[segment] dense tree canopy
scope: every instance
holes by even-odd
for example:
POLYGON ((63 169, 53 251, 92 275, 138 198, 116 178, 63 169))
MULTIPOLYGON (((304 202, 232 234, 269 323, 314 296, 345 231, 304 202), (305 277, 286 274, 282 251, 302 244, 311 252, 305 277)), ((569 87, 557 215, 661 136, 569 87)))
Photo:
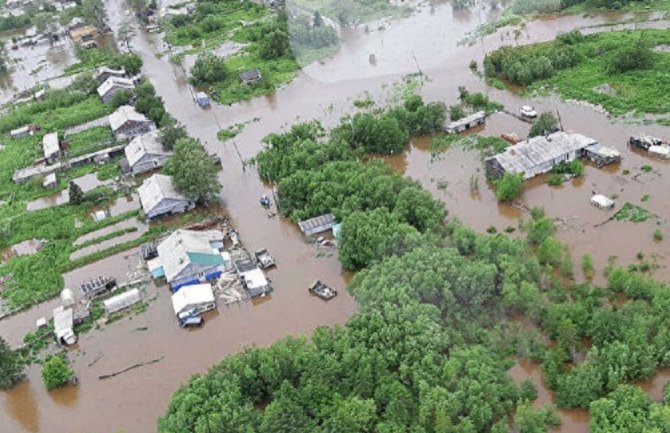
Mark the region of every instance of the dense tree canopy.
POLYGON ((19 354, 13 351, 2 337, 0 337, 0 389, 6 389, 11 387, 22 378, 23 365, 20 359, 19 354))
POLYGON ((214 84, 225 80, 228 74, 228 72, 224 58, 219 57, 211 53, 207 52, 199 55, 190 71, 191 75, 190 80, 191 84, 198 86, 202 86, 214 84))
POLYGON ((172 176, 176 188, 186 196, 200 202, 206 202, 215 200, 221 189, 221 185, 218 179, 218 169, 215 164, 209 156, 204 147, 199 141, 189 138, 184 138, 177 141, 174 147, 174 153, 172 158, 168 162, 165 167, 165 171, 172 176))

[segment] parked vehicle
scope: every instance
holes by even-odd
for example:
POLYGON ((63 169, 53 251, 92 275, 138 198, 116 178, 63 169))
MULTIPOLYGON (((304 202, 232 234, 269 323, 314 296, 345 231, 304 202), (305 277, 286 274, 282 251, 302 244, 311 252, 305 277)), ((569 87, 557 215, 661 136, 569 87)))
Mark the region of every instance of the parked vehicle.
POLYGON ((191 309, 183 311, 182 312, 178 314, 178 318, 180 321, 193 317, 197 317, 199 313, 198 309, 194 308, 191 308, 191 309))
POLYGON ((317 296, 322 299, 327 301, 333 298, 337 295, 337 291, 334 289, 324 284, 320 280, 316 280, 308 289, 309 292, 317 296))
POLYGON ((276 265, 274 257, 269 253, 267 249, 263 248, 255 252, 255 256, 261 269, 266 269, 276 265))
POLYGON ((197 316, 193 316, 195 317, 189 317, 182 320, 180 320, 180 326, 183 328, 201 327, 203 325, 204 321, 203 317, 197 316))
POLYGON ((531 106, 523 106, 520 108, 520 112, 521 116, 528 118, 533 118, 537 117, 537 111, 531 106))

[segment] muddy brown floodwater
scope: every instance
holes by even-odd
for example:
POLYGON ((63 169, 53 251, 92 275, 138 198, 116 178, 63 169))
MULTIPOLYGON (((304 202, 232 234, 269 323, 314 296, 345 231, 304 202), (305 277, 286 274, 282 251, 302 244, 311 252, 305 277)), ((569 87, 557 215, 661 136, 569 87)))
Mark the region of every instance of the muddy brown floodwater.
MULTIPOLYGON (((350 276, 342 271, 335 252, 324 255, 303 241, 296 226, 283 218, 268 219, 257 198, 271 192, 260 181, 253 166, 245 168, 242 162, 256 155, 266 134, 283 130, 295 122, 318 118, 328 127, 353 109, 353 101, 367 94, 376 99, 389 96, 391 86, 407 73, 421 71, 431 79, 421 90, 426 99, 455 103, 458 85, 483 91, 514 109, 528 101, 511 94, 488 88, 467 69, 471 59, 481 60, 486 52, 501 45, 548 40, 561 31, 609 22, 612 16, 570 17, 530 22, 517 41, 508 30, 480 39, 471 47, 457 44, 470 31, 492 17, 483 12, 453 13, 449 2, 423 7, 409 19, 387 23, 384 31, 347 30, 340 51, 331 58, 305 68, 296 79, 274 94, 231 106, 215 105, 211 110, 201 111, 193 101, 184 70, 168 62, 168 54, 157 58, 155 53, 166 51, 159 36, 138 32, 131 47, 144 58, 144 72, 164 100, 168 111, 223 160, 221 201, 224 210, 250 251, 266 246, 277 258, 278 268, 268 272, 275 290, 268 301, 220 308, 219 312, 208 317, 203 329, 190 332, 179 329, 172 314, 167 289, 159 287, 147 312, 84 334, 71 354, 80 381, 77 386, 50 393, 42 386, 37 367, 30 367, 27 381, 0 396, 0 424, 3 432, 90 433, 94 431, 141 433, 155 431, 157 417, 164 413, 171 394, 193 374, 202 372, 227 355, 251 345, 263 346, 288 335, 309 335, 316 326, 344 324, 357 307, 345 288, 350 276), (328 304, 308 295, 306 288, 316 277, 339 289, 340 295, 328 304), (163 361, 100 382, 97 376, 161 356, 163 361), (235 139, 222 144, 216 138, 217 130, 254 119, 235 139), (378 62, 372 66, 367 59, 374 52, 378 62)), ((667 175, 667 166, 625 149, 625 138, 639 128, 611 120, 584 107, 567 104, 551 97, 532 101, 540 109, 559 109, 567 129, 577 130, 623 150, 625 160, 615 173, 589 168, 582 186, 569 184, 555 190, 538 181, 530 182, 522 199, 527 206, 544 206, 551 215, 567 221, 559 236, 568 243, 576 257, 588 251, 601 270, 609 255, 618 255, 621 261, 631 260, 638 248, 665 256, 667 246, 650 244, 654 221, 643 224, 608 224, 596 231, 592 226, 610 215, 590 207, 588 200, 592 189, 620 196, 618 204, 626 200, 637 203, 644 191, 653 197, 645 205, 656 215, 667 216, 670 191, 653 188, 658 179, 650 175, 634 180, 621 174, 625 167, 635 175, 640 164, 651 164, 662 177, 667 175)), ((523 211, 498 204, 485 183, 478 154, 455 149, 433 158, 426 139, 414 141, 407 153, 391 162, 397 170, 418 180, 446 204, 450 212, 478 230, 516 224, 523 211), (469 177, 479 172, 479 194, 469 195, 469 177), (438 180, 446 180, 446 189, 437 188, 438 180)), ((134 269, 135 251, 127 251, 65 275, 65 285, 74 288, 91 276, 117 274, 121 279, 134 269)), ((0 334, 17 347, 40 315, 49 315, 56 301, 39 305, 0 323, 0 334)), ((529 126, 503 114, 492 117, 482 132, 493 135, 505 132, 526 133, 529 126)), ((587 431, 587 415, 563 412, 563 433, 587 431)), ((105 1, 112 28, 117 29, 124 16, 124 6, 116 0, 105 1)), ((667 127, 644 127, 646 132, 669 137, 667 127)), ((659 220, 666 231, 665 216, 659 220)), ((666 275, 663 267, 656 273, 666 275)))

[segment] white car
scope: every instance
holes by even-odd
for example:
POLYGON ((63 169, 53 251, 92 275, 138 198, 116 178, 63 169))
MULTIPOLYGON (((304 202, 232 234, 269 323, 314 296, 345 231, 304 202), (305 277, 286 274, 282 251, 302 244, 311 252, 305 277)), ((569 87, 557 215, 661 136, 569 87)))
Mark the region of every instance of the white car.
POLYGON ((523 106, 520 108, 520 112, 521 116, 528 118, 533 118, 537 117, 537 113, 533 106, 523 106))

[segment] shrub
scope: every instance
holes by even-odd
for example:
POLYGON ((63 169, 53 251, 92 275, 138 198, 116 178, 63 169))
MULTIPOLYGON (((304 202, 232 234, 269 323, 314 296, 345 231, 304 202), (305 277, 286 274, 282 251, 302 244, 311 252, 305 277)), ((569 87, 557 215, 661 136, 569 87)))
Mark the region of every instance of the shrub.
POLYGON ((191 70, 190 83, 196 86, 209 85, 224 81, 228 74, 224 59, 211 53, 202 53, 197 58, 194 65, 191 70))
POLYGON ((532 126, 529 132, 529 137, 533 137, 552 133, 558 131, 558 119, 550 112, 543 112, 537 119, 532 126))
POLYGON ((496 196, 499 201, 512 201, 521 195, 523 184, 523 174, 504 173, 506 174, 496 182, 496 196))
POLYGON ((74 375, 74 371, 70 367, 68 362, 64 357, 58 356, 52 356, 45 361, 45 362, 41 372, 44 384, 49 390, 63 386, 73 379, 74 375))
POLYGON ((660 229, 656 229, 654 232, 653 237, 654 241, 658 242, 662 241, 664 237, 662 232, 660 229))

